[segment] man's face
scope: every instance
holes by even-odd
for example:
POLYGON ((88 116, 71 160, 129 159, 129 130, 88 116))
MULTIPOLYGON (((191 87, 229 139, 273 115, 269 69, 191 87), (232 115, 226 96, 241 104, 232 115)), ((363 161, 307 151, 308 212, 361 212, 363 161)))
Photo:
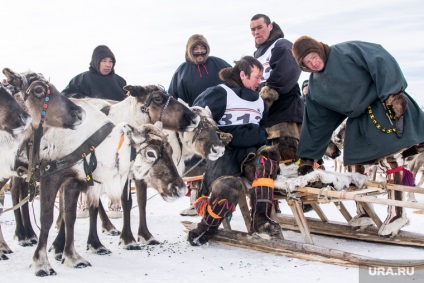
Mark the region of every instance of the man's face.
POLYGON ((196 62, 200 64, 200 63, 204 62, 207 52, 205 45, 199 44, 194 47, 192 53, 193 51, 193 56, 195 57, 196 61, 196 62))
POLYGON ((101 59, 99 69, 101 74, 103 75, 107 75, 112 71, 113 67, 113 63, 112 58, 108 57, 101 59))
POLYGON ((263 18, 259 18, 259 19, 251 21, 250 26, 251 32, 254 38, 256 43, 260 45, 266 42, 268 39, 273 26, 272 24, 266 25, 266 24, 263 18))
POLYGON ((312 53, 308 53, 304 58, 302 62, 304 66, 313 71, 318 72, 323 70, 325 65, 319 54, 315 52, 310 52, 312 53))
POLYGON ((244 71, 241 71, 240 73, 240 77, 245 88, 246 88, 256 91, 259 85, 260 85, 263 72, 262 70, 255 66, 251 69, 250 77, 247 76, 244 71))

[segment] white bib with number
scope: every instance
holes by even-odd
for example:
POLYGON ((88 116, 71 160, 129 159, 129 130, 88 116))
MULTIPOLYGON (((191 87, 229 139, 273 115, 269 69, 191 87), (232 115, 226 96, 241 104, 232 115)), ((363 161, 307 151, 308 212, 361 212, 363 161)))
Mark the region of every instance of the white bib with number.
POLYGON ((231 126, 249 124, 258 124, 262 118, 264 110, 264 104, 263 100, 260 95, 256 101, 248 101, 241 98, 230 88, 223 84, 218 86, 220 86, 226 90, 227 94, 227 102, 226 109, 224 114, 218 122, 218 127, 231 126))

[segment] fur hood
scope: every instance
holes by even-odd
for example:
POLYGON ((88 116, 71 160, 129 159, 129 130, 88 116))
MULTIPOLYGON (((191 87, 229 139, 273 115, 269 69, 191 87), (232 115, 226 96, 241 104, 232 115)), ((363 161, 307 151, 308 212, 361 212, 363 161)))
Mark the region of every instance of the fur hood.
POLYGON ((325 65, 330 51, 330 47, 328 45, 318 41, 310 37, 306 36, 302 36, 293 44, 292 48, 292 52, 295 59, 301 70, 307 72, 315 72, 303 65, 303 60, 305 56, 312 52, 317 52, 320 57, 323 61, 325 65))
POLYGON ((210 48, 208 43, 206 39, 203 35, 199 34, 195 34, 190 37, 187 43, 186 48, 185 56, 186 62, 195 64, 197 65, 198 64, 194 56, 193 55, 193 50, 196 45, 201 44, 205 46, 206 50, 206 55, 203 63, 207 61, 210 52, 210 48))
POLYGON ((113 62, 113 66, 112 70, 110 74, 113 74, 116 61, 115 57, 111 50, 106 46, 104 45, 100 45, 95 48, 93 52, 92 57, 90 64, 90 68, 89 66, 90 71, 95 72, 100 74, 100 70, 99 69, 101 60, 105 58, 110 57, 111 58, 113 62))
POLYGON ((219 78, 223 81, 231 88, 243 87, 243 84, 240 77, 239 72, 232 67, 228 67, 223 69, 219 72, 219 78))
MULTIPOLYGON (((278 39, 280 38, 284 38, 284 34, 282 30, 278 24, 274 22, 272 22, 273 28, 270 33, 268 40, 264 43, 261 45, 266 44, 269 42, 273 42, 278 39)), ((255 47, 258 48, 261 46, 255 42, 255 47)))

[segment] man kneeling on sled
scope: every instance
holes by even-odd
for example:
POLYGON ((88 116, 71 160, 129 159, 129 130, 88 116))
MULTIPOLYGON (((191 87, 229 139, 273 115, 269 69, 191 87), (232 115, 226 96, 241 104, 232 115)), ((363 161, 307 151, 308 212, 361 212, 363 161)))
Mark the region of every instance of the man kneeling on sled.
MULTIPOLYGON (((243 191, 243 184, 239 178, 246 163, 255 160, 257 149, 267 144, 267 135, 263 125, 267 116, 268 108, 257 91, 263 72, 263 66, 259 61, 250 56, 246 56, 235 62, 235 66, 221 70, 220 77, 225 83, 217 86, 208 88, 197 97, 193 105, 210 108, 213 117, 221 131, 232 135, 232 139, 228 143, 224 156, 215 161, 208 161, 203 179, 200 193, 204 196, 194 203, 203 218, 196 229, 190 231, 188 238, 192 246, 207 243, 207 235, 213 234, 218 228, 224 218, 230 216, 237 204, 240 195, 243 191)), ((269 202, 266 202, 268 207, 272 207, 273 194, 267 192, 266 197, 269 202)), ((279 153, 276 162, 272 163, 274 171, 278 170, 279 153)), ((256 213, 257 205, 253 202, 252 209, 252 216, 256 213)))

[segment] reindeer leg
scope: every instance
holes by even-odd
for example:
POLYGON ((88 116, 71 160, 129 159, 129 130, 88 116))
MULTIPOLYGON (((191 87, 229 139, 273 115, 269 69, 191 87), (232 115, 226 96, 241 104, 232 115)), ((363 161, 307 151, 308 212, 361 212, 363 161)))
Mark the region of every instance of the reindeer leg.
MULTIPOLYGON (((21 208, 21 212, 22 222, 24 229, 24 239, 28 246, 31 246, 37 244, 38 238, 32 227, 31 221, 30 219, 29 204, 27 201, 21 208)), ((17 186, 21 188, 21 193, 20 200, 24 199, 28 194, 28 185, 25 181, 25 179, 17 177, 13 177, 14 181, 16 182, 17 186)))
POLYGON ((49 231, 53 222, 54 203, 55 199, 61 180, 57 177, 47 176, 41 180, 40 185, 42 189, 40 192, 40 223, 41 227, 39 241, 33 256, 33 260, 32 267, 34 271, 36 276, 40 276, 40 277, 52 275, 56 275, 57 274, 50 264, 48 258, 46 249, 49 231))
POLYGON ((64 202, 64 213, 65 235, 66 235, 65 242, 62 259, 62 263, 68 266, 76 268, 84 268, 92 265, 89 262, 80 256, 75 249, 74 242, 74 227, 76 219, 77 202, 80 191, 86 187, 85 181, 80 181, 73 178, 70 178, 65 181, 63 186, 64 202))
POLYGON ((99 207, 89 206, 90 224, 89 234, 87 244, 87 250, 89 250, 97 254, 102 255, 109 254, 112 252, 102 245, 98 236, 97 229, 97 218, 99 210, 99 207))
MULTIPOLYGON (((12 251, 8 246, 3 236, 1 228, 1 223, 0 225, 0 260, 6 260, 9 258, 5 255, 11 253, 12 253, 12 251)), ((5 195, 3 187, 6 183, 9 180, 4 180, 6 181, 0 182, 1 189, 0 190, 0 215, 1 215, 3 211, 4 201, 5 195)))
POLYGON ((0 260, 6 260, 9 258, 5 255, 12 253, 12 251, 8 246, 3 236, 1 228, 1 223, 0 226, 0 260))
POLYGON ((136 186, 137 198, 139 209, 139 224, 138 237, 138 241, 148 245, 155 245, 160 244, 160 242, 156 240, 150 232, 147 226, 146 214, 147 196, 147 184, 143 181, 136 181, 136 186))
POLYGON ((128 194, 128 181, 127 181, 123 190, 123 192, 121 196, 121 201, 123 212, 123 226, 119 244, 122 245, 124 249, 131 250, 141 250, 141 248, 137 243, 132 233, 130 220, 132 205, 132 198, 131 194, 128 194))
MULTIPOLYGON (((397 235, 400 229, 409 223, 407 216, 406 218, 405 208, 391 205, 388 208, 388 214, 383 224, 379 229, 378 234, 383 237, 392 237, 397 235)), ((403 191, 389 190, 388 193, 388 199, 403 201, 403 191)), ((390 180, 395 184, 402 184, 402 177, 403 172, 394 172, 392 179, 390 175, 386 177, 390 180)), ((398 168, 398 162, 392 158, 387 158, 387 162, 391 168, 398 168)))
POLYGON ((114 225, 113 225, 108 216, 100 199, 99 200, 98 212, 102 223, 102 233, 111 236, 116 236, 120 235, 120 231, 118 231, 114 225))
MULTIPOLYGON (((30 242, 26 241, 25 234, 25 230, 21 213, 21 209, 14 209, 14 213, 16 225, 14 239, 17 240, 19 245, 24 247, 33 245, 30 242)), ((19 177, 11 177, 10 188, 13 206, 17 205, 24 195, 28 193, 28 189, 23 184, 19 182, 19 177)))
MULTIPOLYGON (((49 252, 53 253, 56 261, 62 261, 63 252, 65 244, 65 226, 63 218, 63 211, 62 211, 64 207, 62 201, 62 206, 60 206, 61 210, 60 215, 59 217, 62 219, 58 219, 59 223, 58 229, 58 233, 50 248, 49 247, 49 252)), ((63 198, 63 197, 64 196, 60 197, 63 198)))

